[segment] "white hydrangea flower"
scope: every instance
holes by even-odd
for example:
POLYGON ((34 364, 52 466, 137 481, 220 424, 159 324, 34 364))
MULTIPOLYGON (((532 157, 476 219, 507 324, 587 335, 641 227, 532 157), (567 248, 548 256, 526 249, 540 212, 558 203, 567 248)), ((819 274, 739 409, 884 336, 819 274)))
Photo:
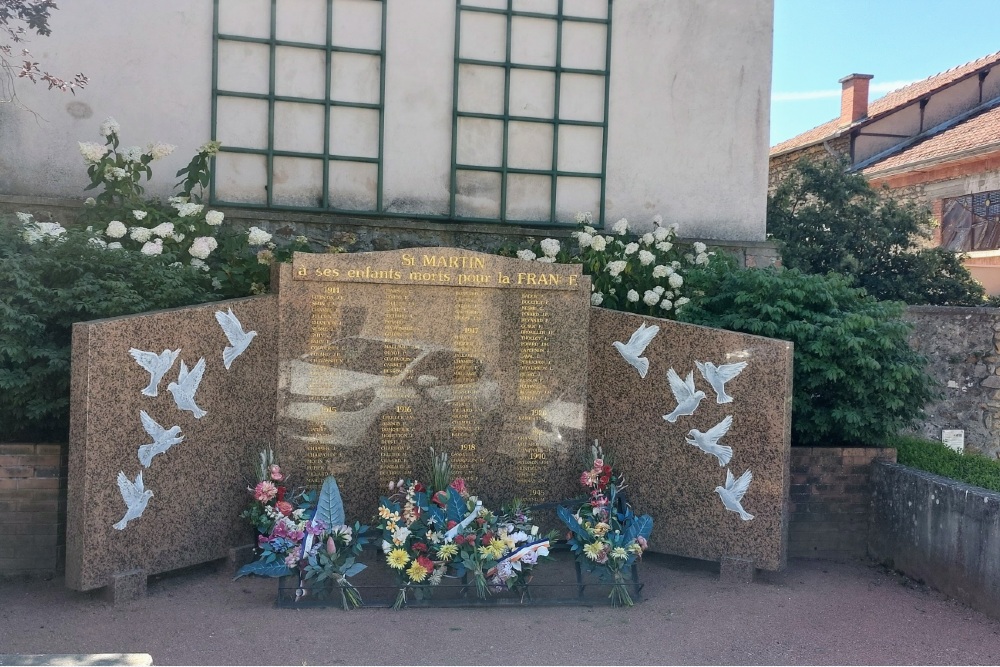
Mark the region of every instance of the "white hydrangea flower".
POLYGON ((192 203, 180 203, 174 205, 178 212, 179 217, 195 216, 201 213, 204 205, 192 203))
POLYGON ((123 245, 119 242, 112 242, 107 245, 105 249, 112 250, 122 249, 123 245))
POLYGON ((588 226, 584 226, 583 231, 584 232, 593 236, 597 234, 597 230, 591 226, 587 225, 588 226))
POLYGON ((670 232, 668 228, 658 227, 654 230, 653 235, 654 239, 658 242, 667 240, 671 236, 670 232))
POLYGON ((658 265, 653 268, 652 274, 653 278, 662 278, 666 277, 672 273, 672 268, 662 265, 658 265))
POLYGON ((653 288, 653 290, 657 295, 662 296, 664 295, 665 289, 662 285, 658 285, 653 288))
POLYGON ((686 253, 684 256, 685 260, 689 263, 693 264, 695 261, 695 257, 694 255, 690 253, 686 253))
POLYGON ((102 239, 95 237, 91 237, 93 238, 88 239, 88 243, 99 247, 103 249, 107 247, 107 243, 102 239))
POLYGON ((555 263, 556 259, 555 257, 551 257, 543 256, 544 257, 540 257, 535 261, 542 263, 555 263))
POLYGON ((224 215, 221 211, 211 210, 206 213, 205 217, 206 223, 212 226, 217 226, 222 224, 224 217, 224 215))
POLYGON ((127 227, 121 221, 113 220, 108 225, 106 231, 106 235, 111 238, 122 238, 127 232, 127 227))
POLYGON ((41 240, 46 237, 55 238, 63 235, 66 231, 59 223, 51 222, 33 222, 24 226, 22 233, 22 237, 28 244, 33 244, 41 240))
POLYGON ((646 266, 650 264, 655 260, 655 256, 650 252, 645 250, 641 250, 638 255, 641 265, 646 266))
POLYGON ((201 260, 205 260, 218 246, 217 240, 213 237, 206 237, 204 236, 195 238, 188 252, 195 258, 201 260))
POLYGON ((540 245, 545 257, 555 257, 560 250, 560 243, 557 239, 547 238, 540 242, 540 245))
POLYGON ((217 278, 212 278, 212 279, 211 283, 213 288, 217 290, 221 289, 222 285, 221 281, 217 278))
POLYGON ((675 260, 671 262, 671 267, 675 269, 679 269, 681 267, 681 263, 679 261, 675 260))
POLYGON ((198 149, 198 153, 207 155, 208 156, 212 156, 216 155, 219 151, 221 147, 221 142, 217 141, 209 141, 204 144, 198 149))
POLYGON ((591 234, 584 232, 579 232, 576 236, 579 245, 581 249, 586 248, 590 246, 593 240, 593 236, 591 234))
POLYGON ((653 306, 657 304, 660 300, 660 295, 654 290, 648 290, 644 293, 643 300, 648 306, 653 306))
POLYGON ((577 212, 575 217, 577 224, 589 224, 592 220, 592 213, 589 211, 585 212, 577 212))
POLYGON ((659 228, 662 224, 663 220, 662 215, 658 214, 657 214, 653 216, 652 221, 654 225, 655 226, 659 228))
POLYGON ((127 171, 123 168, 119 167, 114 167, 106 172, 106 175, 113 180, 121 180, 126 179, 128 175, 127 171))
POLYGON ((619 276, 620 273, 626 268, 627 262, 623 260, 619 260, 615 261, 609 262, 606 268, 610 275, 614 277, 619 276))
POLYGON ((637 291, 633 289, 629 290, 626 296, 627 300, 634 303, 639 301, 639 295, 637 291))
POLYGON ((663 241, 656 243, 655 247, 662 252, 668 252, 673 246, 673 244, 667 241, 663 241))
POLYGON ((146 227, 132 227, 129 234, 130 238, 140 243, 144 243, 150 240, 152 236, 152 231, 146 227))
POLYGON ((628 222, 626 218, 621 218, 615 223, 612 228, 615 233, 619 235, 623 235, 627 233, 629 228, 628 226, 628 222))
POLYGON ((154 241, 147 242, 141 247, 141 252, 146 255, 152 256, 161 254, 163 250, 162 242, 161 238, 154 241))
POLYGON ((681 275, 675 272, 671 274, 668 278, 668 282, 670 286, 674 289, 680 288, 683 284, 683 279, 681 275))
POLYGON ((87 197, 84 201, 84 205, 87 206, 95 206, 96 204, 96 199, 92 197, 87 197))
POLYGON ((170 222, 164 222, 151 229, 153 234, 161 238, 165 237, 172 236, 174 232, 174 225, 170 222))
POLYGON ((140 221, 144 219, 147 215, 146 211, 140 209, 132 210, 132 214, 136 221, 140 221))
POLYGON ((673 307, 673 303, 668 299, 663 299, 660 303, 660 307, 662 310, 669 311, 673 307))
POLYGON ((691 301, 688 297, 681 297, 676 300, 675 305, 675 309, 678 309, 691 301))
POLYGON ((170 155, 174 151, 176 147, 173 145, 160 142, 152 142, 147 147, 147 151, 153 160, 161 159, 170 155))
POLYGON ((654 235, 647 232, 641 236, 641 240, 642 244, 647 245, 652 245, 654 242, 654 235))
POLYGON ((107 146, 93 142, 78 142, 80 151, 86 162, 91 164, 95 164, 101 160, 108 152, 107 146))
POLYGON ((695 259, 695 264, 705 264, 709 262, 709 257, 706 253, 702 252, 703 253, 699 253, 695 259))
POLYGON ((172 196, 167 198, 167 202, 173 206, 184 203, 188 203, 188 197, 180 196, 172 196))
POLYGON ((143 153, 142 148, 138 146, 131 146, 123 151, 122 155, 125 160, 129 162, 138 163, 141 161, 141 157, 143 153))
POLYGON ((28 213, 21 212, 17 212, 16 215, 17 219, 23 224, 28 224, 32 223, 33 219, 33 215, 28 213))
POLYGON ((248 232, 248 245, 263 245, 268 243, 272 239, 271 234, 257 227, 251 226, 248 232))
POLYGON ((628 243, 624 248, 624 255, 630 255, 638 251, 639 247, 639 243, 628 243))
POLYGON ((186 237, 186 235, 175 231, 170 237, 173 240, 178 243, 182 242, 186 237))
POLYGON ((522 260, 531 261, 535 260, 537 256, 532 250, 528 249, 522 249, 517 252, 517 257, 522 260))
POLYGON ((209 268, 205 262, 199 258, 195 257, 190 261, 190 265, 196 268, 200 268, 208 272, 209 268))
POLYGON ((693 245, 696 254, 700 254, 706 251, 707 247, 704 243, 700 242, 695 242, 693 245))
POLYGON ((593 237, 591 243, 591 247, 596 251, 601 252, 606 249, 606 239, 602 236, 598 235, 593 237))
POLYGON ((120 133, 120 125, 113 117, 107 117, 102 123, 99 130, 101 135, 105 137, 109 137, 112 135, 116 135, 120 133))

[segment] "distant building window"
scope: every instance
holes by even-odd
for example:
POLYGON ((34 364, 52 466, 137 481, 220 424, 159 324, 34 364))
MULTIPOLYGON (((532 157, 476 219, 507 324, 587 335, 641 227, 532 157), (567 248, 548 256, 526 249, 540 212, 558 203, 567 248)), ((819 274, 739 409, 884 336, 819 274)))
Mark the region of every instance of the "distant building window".
POLYGON ((958 252, 1000 249, 1000 191, 989 191, 943 200, 941 247, 958 252))

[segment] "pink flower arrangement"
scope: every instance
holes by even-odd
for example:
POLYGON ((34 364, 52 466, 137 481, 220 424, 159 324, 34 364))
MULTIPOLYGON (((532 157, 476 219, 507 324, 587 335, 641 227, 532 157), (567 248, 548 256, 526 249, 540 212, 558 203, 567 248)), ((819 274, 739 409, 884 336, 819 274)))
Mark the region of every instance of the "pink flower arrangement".
POLYGON ((254 499, 263 503, 268 503, 278 495, 277 487, 273 482, 267 481, 261 481, 256 486, 254 490, 254 499))

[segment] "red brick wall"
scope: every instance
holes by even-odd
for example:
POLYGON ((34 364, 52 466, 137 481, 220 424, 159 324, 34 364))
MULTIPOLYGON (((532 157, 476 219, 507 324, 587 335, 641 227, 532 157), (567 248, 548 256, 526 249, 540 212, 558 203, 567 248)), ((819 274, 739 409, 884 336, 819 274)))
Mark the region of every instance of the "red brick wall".
POLYGON ((0 443, 0 541, 0 576, 30 574, 50 576, 61 572, 64 568, 67 470, 67 446, 62 444, 0 443))
POLYGON ((873 488, 871 484, 872 463, 877 460, 896 462, 895 449, 819 447, 815 448, 793 447, 791 451, 791 468, 789 540, 789 557, 804 557, 837 559, 866 557, 867 553, 867 536, 873 501, 873 488))

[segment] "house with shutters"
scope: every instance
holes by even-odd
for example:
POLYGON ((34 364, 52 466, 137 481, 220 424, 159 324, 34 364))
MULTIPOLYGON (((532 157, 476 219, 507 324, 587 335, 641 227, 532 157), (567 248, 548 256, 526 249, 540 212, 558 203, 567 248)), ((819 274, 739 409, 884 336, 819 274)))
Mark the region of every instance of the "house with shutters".
POLYGON ((1000 51, 900 88, 876 100, 869 101, 870 74, 851 74, 841 79, 841 116, 772 147, 769 154, 769 183, 773 188, 799 159, 833 157, 844 159, 850 169, 865 175, 874 187, 885 186, 900 198, 925 205, 938 223, 932 242, 966 255, 965 264, 990 294, 1000 294, 1000 51))

